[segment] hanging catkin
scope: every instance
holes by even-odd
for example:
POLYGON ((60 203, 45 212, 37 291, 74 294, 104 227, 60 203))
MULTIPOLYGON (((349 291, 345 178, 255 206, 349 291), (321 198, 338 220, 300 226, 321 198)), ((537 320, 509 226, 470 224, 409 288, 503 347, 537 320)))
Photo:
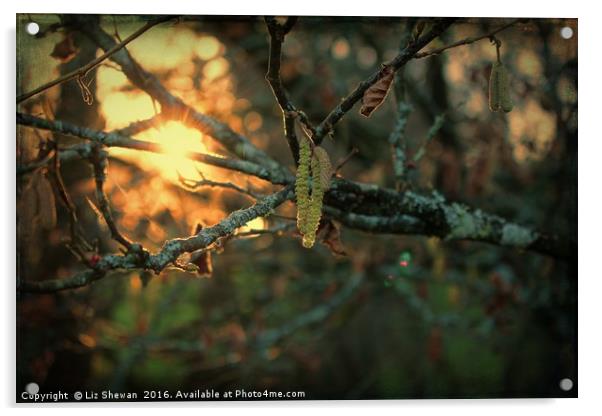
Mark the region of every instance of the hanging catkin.
POLYGON ((395 73, 392 67, 386 66, 382 70, 382 75, 379 80, 366 90, 362 98, 362 106, 360 109, 360 114, 368 118, 384 101, 390 89, 393 82, 395 73))
POLYGON ((330 180, 332 173, 332 169, 327 152, 322 147, 315 147, 311 162, 312 188, 306 227, 302 242, 304 247, 311 248, 314 244, 321 217, 324 194, 330 186, 330 180))
POLYGON ((331 176, 332 178, 333 171, 329 156, 325 149, 319 146, 314 149, 313 157, 316 159, 320 169, 320 180, 323 191, 326 192, 330 186, 331 176))
POLYGON ((324 193, 329 189, 332 172, 332 168, 329 157, 326 151, 319 146, 315 147, 312 154, 309 139, 302 137, 300 141, 299 166, 297 172, 296 185, 297 207, 297 225, 302 237, 302 243, 304 247, 311 248, 314 244, 321 217, 324 193), (309 193, 309 182, 311 179, 311 196, 309 193))
POLYGON ((500 62, 498 61, 493 64, 490 77, 489 88, 489 106, 491 111, 496 112, 500 111, 509 112, 513 109, 513 103, 510 94, 509 78, 507 68, 500 62))
POLYGON ((297 226, 301 234, 304 235, 306 231, 307 217, 310 203, 309 196, 310 163, 311 157, 311 151, 309 139, 303 136, 301 136, 299 140, 299 163, 296 176, 295 190, 297 202, 297 226))

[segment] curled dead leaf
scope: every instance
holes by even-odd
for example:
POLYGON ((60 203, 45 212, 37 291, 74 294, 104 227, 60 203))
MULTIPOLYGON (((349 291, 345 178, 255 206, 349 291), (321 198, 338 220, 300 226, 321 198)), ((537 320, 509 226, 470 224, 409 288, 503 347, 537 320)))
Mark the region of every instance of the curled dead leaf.
POLYGON ((317 235, 317 239, 323 244, 328 247, 332 254, 336 256, 347 256, 347 253, 341 239, 340 226, 333 221, 329 219, 325 219, 323 218, 318 229, 317 235))
POLYGON ((73 39, 71 34, 67 34, 64 39, 56 44, 53 50, 50 55, 51 57, 56 59, 62 62, 62 63, 66 63, 70 61, 75 57, 79 50, 74 44, 73 39))
MULTIPOLYGON (((213 272, 212 264, 211 251, 202 249, 192 253, 190 257, 189 264, 196 266, 195 271, 198 277, 206 277, 208 278, 212 276, 212 270, 213 272)), ((194 234, 199 234, 204 227, 198 222, 195 228, 194 234)))
POLYGON ((192 253, 190 260, 190 264, 196 265, 196 274, 200 277, 206 277, 208 278, 212 276, 212 270, 213 272, 212 263, 211 252, 209 251, 200 250, 200 251, 192 253))
POLYGON ((360 112, 363 116, 368 117, 383 103, 393 83, 395 73, 392 67, 385 65, 381 71, 381 78, 374 84, 366 90, 362 98, 362 107, 360 108, 360 112))

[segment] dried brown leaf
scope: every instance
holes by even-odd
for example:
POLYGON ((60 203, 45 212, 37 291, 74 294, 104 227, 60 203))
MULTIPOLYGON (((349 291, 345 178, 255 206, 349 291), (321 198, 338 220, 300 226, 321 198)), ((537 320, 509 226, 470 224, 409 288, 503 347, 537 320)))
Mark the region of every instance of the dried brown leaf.
MULTIPOLYGON (((193 252, 190 257, 189 263, 194 265, 197 273, 198 277, 211 277, 213 269, 212 264, 211 252, 207 250, 198 250, 200 251, 193 252)), ((194 234, 200 233, 203 228, 202 224, 198 223, 195 227, 194 234)))
POLYGON ((317 233, 317 237, 320 242, 328 247, 332 254, 336 256, 347 256, 347 253, 341 239, 340 226, 333 221, 328 219, 322 219, 317 233))
POLYGON ((68 62, 73 59, 79 50, 75 46, 71 34, 67 34, 64 39, 56 44, 50 56, 64 63, 68 62))
POLYGON ((368 117, 383 103, 393 83, 395 73, 392 67, 384 66, 381 72, 382 74, 380 79, 374 84, 366 90, 362 98, 362 107, 360 108, 360 112, 363 116, 368 117))
POLYGON ((213 272, 212 263, 211 252, 202 250, 191 254, 190 263, 195 265, 197 267, 196 272, 199 277, 206 277, 208 278, 212 276, 212 270, 213 272))

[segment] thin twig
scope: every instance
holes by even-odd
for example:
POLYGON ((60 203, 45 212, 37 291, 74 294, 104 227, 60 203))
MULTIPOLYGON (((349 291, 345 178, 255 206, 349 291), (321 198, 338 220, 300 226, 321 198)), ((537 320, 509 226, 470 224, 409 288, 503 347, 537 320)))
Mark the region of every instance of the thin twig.
POLYGON ((420 147, 413 156, 412 161, 414 163, 418 163, 426 152, 426 148, 427 146, 435 136, 439 132, 443 126, 446 119, 446 115, 447 114, 443 113, 437 116, 436 116, 435 120, 427 133, 426 138, 420 147))
POLYGON ((102 55, 85 65, 39 87, 31 91, 18 96, 16 102, 18 104, 48 89, 72 79, 82 79, 93 69, 105 60, 120 50, 126 45, 156 25, 172 19, 173 17, 167 16, 169 17, 163 17, 151 22, 147 22, 143 27, 139 29, 123 41, 119 43, 102 55))
POLYGON ((437 55, 449 49, 464 45, 467 45, 484 39, 488 39, 500 32, 514 25, 524 19, 514 19, 514 20, 486 34, 479 36, 473 37, 469 37, 445 46, 429 51, 418 53, 413 57, 416 59, 420 59, 432 56, 437 55))
POLYGON ((297 221, 297 219, 296 217, 292 217, 279 214, 271 214, 271 217, 288 221, 297 221))
POLYGON ((124 246, 128 250, 130 250, 132 246, 132 242, 127 237, 123 236, 116 225, 112 215, 109 201, 104 191, 104 184, 106 179, 107 161, 106 152, 100 149, 97 145, 90 159, 93 166, 96 188, 96 197, 99 205, 99 209, 103 216, 107 225, 110 230, 112 238, 124 246))
MULTIPOLYGON (((90 143, 82 143, 68 147, 59 149, 59 158, 61 163, 68 162, 74 160, 88 159, 90 157, 92 148, 90 143)), ((34 171, 39 168, 47 166, 52 159, 45 158, 41 160, 27 164, 17 165, 17 175, 22 175, 34 171)))
POLYGON ((285 231, 291 230, 296 228, 296 224, 282 224, 271 228, 263 229, 253 229, 246 231, 233 234, 233 237, 244 237, 257 235, 268 234, 277 234, 281 233, 285 231))
POLYGON ((161 113, 158 114, 147 119, 136 121, 131 123, 127 126, 123 128, 114 130, 113 133, 123 136, 133 136, 137 134, 150 129, 156 127, 160 124, 165 121, 165 116, 161 113))
POLYGON ((338 162, 334 170, 333 169, 333 174, 334 174, 338 173, 343 166, 348 163, 355 154, 359 153, 359 148, 355 147, 339 162, 338 162))
POLYGON ((47 166, 50 161, 54 158, 56 151, 55 149, 50 149, 42 153, 41 153, 37 159, 33 161, 26 164, 20 165, 17 166, 17 176, 32 172, 42 167, 47 166))
POLYGON ((294 319, 279 327, 263 331, 254 339, 254 347, 260 349, 265 349, 270 347, 302 328, 322 322, 328 318, 353 297, 361 286, 364 276, 363 274, 355 274, 344 284, 340 290, 336 293, 327 301, 314 307, 303 313, 298 315, 294 319))
POLYGON ((281 224, 277 226, 271 228, 265 229, 251 229, 251 230, 234 233, 228 235, 223 237, 216 241, 214 245, 198 251, 201 252, 206 251, 210 251, 223 250, 226 244, 232 241, 237 241, 245 239, 247 237, 256 237, 261 235, 265 235, 269 234, 274 235, 281 235, 290 230, 296 230, 296 224, 288 224, 281 224))
POLYGON ((219 187, 233 190, 251 197, 251 198, 256 199, 261 198, 263 195, 256 193, 250 189, 246 189, 234 184, 230 182, 222 182, 210 180, 204 178, 200 180, 196 180, 185 178, 178 172, 178 178, 181 184, 187 188, 193 190, 202 187, 219 187))
POLYGON ((73 203, 64 183, 60 168, 60 152, 58 148, 58 142, 55 142, 55 156, 53 159, 54 163, 49 171, 59 195, 69 214, 70 222, 70 241, 69 245, 72 251, 77 252, 80 257, 85 258, 79 245, 83 245, 84 250, 90 251, 92 247, 85 237, 85 236, 79 225, 75 204, 73 203))

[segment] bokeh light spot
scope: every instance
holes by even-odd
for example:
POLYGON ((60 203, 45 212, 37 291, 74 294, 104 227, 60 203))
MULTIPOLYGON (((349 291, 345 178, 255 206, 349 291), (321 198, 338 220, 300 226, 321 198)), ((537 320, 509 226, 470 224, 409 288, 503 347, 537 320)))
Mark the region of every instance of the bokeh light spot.
POLYGON ((332 49, 332 53, 333 57, 340 60, 344 59, 348 56, 350 51, 350 47, 348 42, 347 40, 343 38, 338 38, 333 44, 332 49))
POLYGON ((219 41, 215 37, 211 36, 204 36, 198 41, 198 45, 196 49, 196 53, 199 58, 207 61, 212 59, 217 56, 221 49, 221 45, 219 41))

